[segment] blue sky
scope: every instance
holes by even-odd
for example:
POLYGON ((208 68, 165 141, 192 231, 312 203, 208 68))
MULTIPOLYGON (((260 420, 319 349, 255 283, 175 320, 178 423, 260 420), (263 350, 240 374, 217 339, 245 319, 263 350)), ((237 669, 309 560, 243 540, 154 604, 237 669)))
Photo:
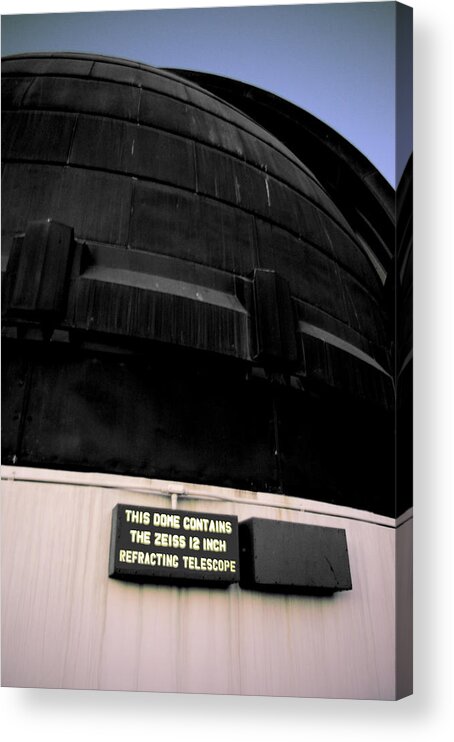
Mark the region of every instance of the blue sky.
MULTIPOLYGON (((248 82, 275 93, 309 111, 330 125, 349 140, 372 161, 393 186, 411 152, 411 137, 407 134, 399 138, 400 148, 397 164, 395 151, 396 125, 395 53, 396 43, 395 2, 355 3, 131 11, 122 11, 9 15, 2 17, 2 55, 31 51, 84 51, 124 57, 160 67, 175 67, 212 72, 248 82)), ((407 83, 402 89, 410 103, 411 93, 407 83)), ((408 32, 405 45, 410 45, 408 32)))

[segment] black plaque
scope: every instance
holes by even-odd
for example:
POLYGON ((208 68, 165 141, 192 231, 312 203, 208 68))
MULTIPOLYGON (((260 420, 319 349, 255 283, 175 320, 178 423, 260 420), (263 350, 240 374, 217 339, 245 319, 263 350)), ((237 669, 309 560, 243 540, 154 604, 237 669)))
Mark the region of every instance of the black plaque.
POLYGON ((150 508, 132 505, 117 504, 113 511, 109 566, 109 577, 138 582, 162 582, 183 585, 200 585, 222 587, 239 581, 239 563, 238 522, 236 516, 221 514, 150 508))
POLYGON ((278 521, 258 518, 250 518, 240 524, 241 564, 241 587, 247 589, 276 592, 319 595, 330 595, 337 591, 352 590, 352 585, 345 529, 278 521))

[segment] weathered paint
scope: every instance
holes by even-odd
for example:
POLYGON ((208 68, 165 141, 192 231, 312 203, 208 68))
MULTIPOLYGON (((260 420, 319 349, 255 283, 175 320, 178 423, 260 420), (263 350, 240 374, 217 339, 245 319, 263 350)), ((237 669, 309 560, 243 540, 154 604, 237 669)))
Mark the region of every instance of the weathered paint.
MULTIPOLYGON (((411 582, 408 576, 411 550, 411 514, 398 521, 371 513, 302 499, 198 485, 185 485, 130 477, 5 467, 2 506, 2 684, 8 686, 108 689, 391 699, 396 698, 396 537, 398 533, 401 562, 408 567, 399 577, 401 594, 411 595, 411 582), (112 508, 119 502, 155 507, 171 507, 170 493, 178 493, 177 509, 238 515, 240 521, 253 516, 346 529, 353 589, 330 597, 261 594, 231 586, 226 590, 130 584, 107 578, 112 508)), ((398 687, 400 696, 411 692, 409 658, 400 656, 398 687)), ((400 608, 401 627, 405 625, 404 610, 410 610, 410 602, 400 608)))

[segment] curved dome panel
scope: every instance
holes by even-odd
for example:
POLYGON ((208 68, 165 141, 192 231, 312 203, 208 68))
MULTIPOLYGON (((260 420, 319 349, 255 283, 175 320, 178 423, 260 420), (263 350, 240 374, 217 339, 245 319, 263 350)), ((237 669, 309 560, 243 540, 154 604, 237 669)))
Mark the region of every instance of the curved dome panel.
POLYGON ((390 360, 392 351, 383 282, 364 237, 307 164, 282 138, 224 99, 182 76, 125 60, 69 53, 22 55, 3 59, 3 247, 5 276, 5 332, 16 341, 10 381, 33 372, 46 398, 54 397, 52 416, 40 406, 39 398, 18 402, 29 423, 16 426, 12 408, 6 455, 36 465, 60 465, 118 471, 293 492, 303 487, 317 498, 345 498, 356 503, 361 496, 362 476, 352 482, 352 458, 362 460, 357 472, 370 468, 369 444, 378 452, 389 428, 393 397, 390 360), (186 417, 171 409, 173 399, 190 407, 190 419, 200 419, 192 446, 186 417), (117 389, 115 400, 99 404, 95 389, 109 383, 117 389), (135 451, 124 448, 134 429, 141 431, 135 451), (27 342, 35 338, 47 344, 47 357, 27 342), (108 452, 98 441, 110 435, 108 452), (56 442, 53 430, 67 431, 56 442), (78 421, 73 435, 67 419, 78 421), (336 475, 328 470, 334 454, 336 475), (173 391, 163 393, 167 381, 173 391), (101 410, 110 408, 112 420, 101 410))
MULTIPOLYGON (((112 246, 190 262, 210 269, 201 285, 216 283, 212 269, 248 280, 257 268, 278 272, 289 283, 298 319, 341 337, 382 364, 387 341, 380 301, 382 287, 376 272, 342 214, 305 166, 277 139, 236 109, 195 85, 168 73, 113 59, 45 55, 10 58, 4 61, 4 199, 8 206, 4 213, 3 233, 6 246, 12 237, 25 231, 29 222, 50 218, 74 228, 75 238, 91 245, 112 246)), ((167 273, 180 275, 169 260, 167 273)), ((244 356, 245 338, 236 355, 244 356)))

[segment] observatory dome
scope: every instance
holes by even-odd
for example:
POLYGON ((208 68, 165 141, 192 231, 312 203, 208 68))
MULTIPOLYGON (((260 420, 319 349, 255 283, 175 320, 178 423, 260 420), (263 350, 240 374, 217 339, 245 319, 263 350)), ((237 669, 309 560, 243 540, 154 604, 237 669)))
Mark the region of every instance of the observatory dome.
MULTIPOLYGON (((106 471, 265 490, 362 506, 366 484, 371 510, 392 511, 392 346, 386 300, 386 273, 392 247, 384 244, 375 210, 356 218, 344 185, 328 179, 351 146, 329 149, 319 173, 316 162, 286 135, 293 125, 289 113, 268 129, 253 105, 244 109, 182 72, 176 73, 125 60, 79 53, 17 55, 3 60, 3 182, 4 334, 9 345, 4 445, 6 460, 28 465, 106 471)), ((313 125, 299 144, 317 139, 321 148, 328 129, 313 125)), ((368 189, 376 174, 370 164, 363 181, 368 189)), ((247 95, 248 85, 232 82, 232 88, 247 95)))

